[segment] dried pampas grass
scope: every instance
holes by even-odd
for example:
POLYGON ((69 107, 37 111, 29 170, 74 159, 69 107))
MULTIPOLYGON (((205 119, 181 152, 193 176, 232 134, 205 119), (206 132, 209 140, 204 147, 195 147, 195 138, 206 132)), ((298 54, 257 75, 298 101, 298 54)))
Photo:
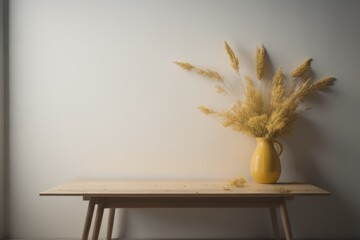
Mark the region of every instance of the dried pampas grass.
POLYGON ((292 73, 292 77, 296 78, 299 77, 303 76, 306 72, 310 70, 311 66, 312 59, 310 59, 312 58, 308 59, 301 64, 301 65, 294 69, 292 73))
POLYGON ((223 81, 223 77, 217 72, 213 70, 207 69, 209 68, 204 69, 204 68, 197 67, 189 63, 185 62, 183 62, 175 61, 174 63, 183 69, 187 71, 194 71, 198 74, 207 78, 221 82, 223 81))
POLYGON ((229 184, 227 184, 231 187, 240 188, 238 187, 243 187, 245 185, 246 181, 243 177, 240 177, 236 178, 229 180, 229 184))
POLYGON ((218 72, 208 69, 199 68, 189 63, 183 62, 175 62, 178 66, 187 71, 192 71, 200 75, 218 82, 216 89, 218 93, 225 93, 234 98, 234 104, 227 110, 218 111, 202 106, 198 107, 200 111, 207 115, 213 114, 220 118, 224 127, 228 127, 247 135, 255 137, 270 137, 275 138, 290 131, 301 110, 299 110, 299 105, 303 103, 304 98, 319 91, 334 85, 335 78, 331 77, 325 77, 319 80, 315 81, 304 76, 311 68, 311 58, 305 61, 292 72, 291 76, 295 78, 301 77, 304 80, 294 83, 294 79, 289 82, 284 78, 282 68, 279 68, 271 80, 263 79, 265 59, 265 49, 263 46, 256 49, 256 74, 258 79, 261 80, 260 87, 248 76, 242 77, 239 72, 239 61, 230 46, 225 41, 225 49, 230 61, 231 66, 235 71, 240 79, 246 83, 241 97, 234 94, 234 87, 231 81, 226 81, 218 72), (262 88, 264 81, 267 88, 264 91, 262 88))
POLYGON ((265 49, 263 45, 261 47, 256 49, 256 73, 258 80, 262 80, 264 73, 265 55, 265 49))
POLYGON ((220 94, 225 93, 226 93, 226 91, 223 87, 219 86, 215 86, 216 90, 216 92, 220 94))
POLYGON ((208 115, 216 113, 215 111, 207 107, 203 106, 199 106, 198 109, 205 114, 208 115))
POLYGON ((191 64, 186 62, 182 62, 176 61, 174 63, 183 69, 189 71, 193 70, 195 67, 191 64))
POLYGON ((215 80, 221 82, 223 81, 223 78, 218 72, 208 69, 195 68, 196 73, 210 79, 215 80))
POLYGON ((334 83, 336 79, 333 77, 326 77, 312 84, 312 90, 315 91, 321 90, 330 86, 334 85, 334 83))
POLYGON ((224 44, 226 52, 229 58, 231 65, 231 66, 236 73, 239 73, 239 61, 237 57, 234 53, 233 51, 226 41, 225 42, 224 44))

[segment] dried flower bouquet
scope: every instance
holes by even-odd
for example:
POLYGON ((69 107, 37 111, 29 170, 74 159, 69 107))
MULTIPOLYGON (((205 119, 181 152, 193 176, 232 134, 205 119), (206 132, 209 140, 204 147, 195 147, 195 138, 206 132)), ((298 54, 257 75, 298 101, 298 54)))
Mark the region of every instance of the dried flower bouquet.
POLYGON ((216 111, 210 108, 200 105, 199 110, 208 115, 214 114, 221 119, 224 127, 231 127, 233 130, 238 131, 250 136, 257 137, 275 138, 289 131, 300 112, 309 108, 299 110, 299 106, 303 101, 304 98, 320 90, 328 87, 334 84, 335 78, 331 77, 325 77, 319 80, 315 81, 308 77, 312 59, 308 59, 294 70, 291 75, 291 79, 287 81, 283 75, 282 68, 278 69, 272 80, 268 79, 264 79, 264 71, 266 50, 263 46, 256 48, 256 74, 257 78, 260 82, 256 85, 250 77, 241 75, 239 67, 239 60, 230 46, 225 41, 225 49, 230 61, 231 66, 241 83, 243 94, 238 94, 235 90, 234 84, 226 79, 216 71, 206 68, 197 67, 189 63, 176 61, 175 63, 184 70, 194 72, 216 82, 216 90, 218 93, 230 95, 234 100, 233 106, 227 110, 216 111))

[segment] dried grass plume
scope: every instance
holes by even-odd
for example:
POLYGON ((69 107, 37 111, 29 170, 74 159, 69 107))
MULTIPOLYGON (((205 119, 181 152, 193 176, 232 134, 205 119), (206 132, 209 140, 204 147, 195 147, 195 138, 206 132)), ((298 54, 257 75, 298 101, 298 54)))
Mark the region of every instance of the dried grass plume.
POLYGON ((293 70, 292 75, 292 77, 296 78, 299 77, 303 76, 306 72, 310 70, 311 66, 312 59, 310 58, 303 62, 303 63, 293 70))
POLYGON ((266 51, 263 45, 259 48, 259 46, 256 50, 256 72, 258 80, 262 80, 264 73, 265 55, 266 51))
POLYGON ((240 188, 238 187, 243 187, 245 185, 246 181, 243 177, 240 177, 236 178, 229 180, 229 184, 227 184, 231 187, 240 188))
POLYGON ((227 42, 225 40, 224 45, 225 49, 230 61, 231 65, 231 66, 234 70, 235 72, 239 73, 239 61, 237 57, 230 46, 229 46, 227 42))
POLYGON ((207 107, 203 106, 199 106, 198 109, 205 114, 208 115, 215 113, 217 113, 215 111, 207 107))
POLYGON ((190 71, 195 68, 194 66, 189 63, 185 62, 183 62, 175 61, 174 63, 180 67, 185 70, 190 71))
MULTIPOLYGON (((286 80, 281 67, 271 79, 264 79, 265 51, 265 47, 257 48, 256 53, 256 71, 257 77, 261 82, 255 82, 249 77, 240 75, 239 70, 239 61, 235 54, 229 45, 225 41, 225 49, 230 61, 231 67, 236 71, 236 76, 240 82, 243 89, 236 95, 234 90, 236 86, 233 81, 229 81, 223 78, 218 72, 205 68, 198 67, 186 62, 175 62, 179 67, 187 71, 193 72, 210 79, 216 81, 216 89, 218 93, 225 93, 234 99, 233 105, 228 109, 217 111, 201 105, 198 109, 206 115, 213 115, 219 117, 222 121, 223 126, 253 137, 263 137, 276 138, 282 135, 290 132, 295 121, 304 108, 298 108, 303 104, 304 98, 321 90, 328 88, 334 84, 335 78, 330 76, 314 81, 310 78, 305 78, 305 74, 310 70, 312 58, 305 61, 292 72, 291 76, 295 78, 301 77, 303 81, 298 81, 294 82, 294 79, 286 80)), ((306 105, 305 109, 309 109, 306 105)))

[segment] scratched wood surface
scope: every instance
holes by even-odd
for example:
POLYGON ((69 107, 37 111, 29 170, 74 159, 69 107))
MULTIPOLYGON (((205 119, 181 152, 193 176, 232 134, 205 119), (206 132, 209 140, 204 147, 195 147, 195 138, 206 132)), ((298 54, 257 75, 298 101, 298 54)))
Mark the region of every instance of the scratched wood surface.
POLYGON ((273 197, 287 196, 312 195, 329 195, 330 193, 320 188, 310 184, 300 183, 288 183, 266 184, 246 183, 241 187, 229 187, 227 180, 208 180, 157 180, 135 181, 113 180, 82 180, 76 181, 68 182, 46 190, 40 193, 41 196, 105 196, 109 197, 132 196, 142 196, 146 197, 157 196, 195 196, 199 195, 204 196, 241 196, 256 197, 260 196, 273 197))

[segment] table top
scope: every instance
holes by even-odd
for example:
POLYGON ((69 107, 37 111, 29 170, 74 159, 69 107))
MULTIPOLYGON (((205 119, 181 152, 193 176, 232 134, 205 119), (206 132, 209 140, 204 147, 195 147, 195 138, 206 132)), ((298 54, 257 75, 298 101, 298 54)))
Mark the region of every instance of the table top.
POLYGON ((224 180, 147 180, 143 181, 115 180, 79 180, 65 183, 41 192, 40 196, 71 196, 114 197, 137 196, 150 197, 173 196, 212 196, 216 196, 229 197, 233 196, 240 197, 287 197, 313 195, 329 195, 330 193, 320 188, 310 184, 300 183, 286 183, 266 184, 246 183, 241 187, 229 187, 228 181, 224 180))

